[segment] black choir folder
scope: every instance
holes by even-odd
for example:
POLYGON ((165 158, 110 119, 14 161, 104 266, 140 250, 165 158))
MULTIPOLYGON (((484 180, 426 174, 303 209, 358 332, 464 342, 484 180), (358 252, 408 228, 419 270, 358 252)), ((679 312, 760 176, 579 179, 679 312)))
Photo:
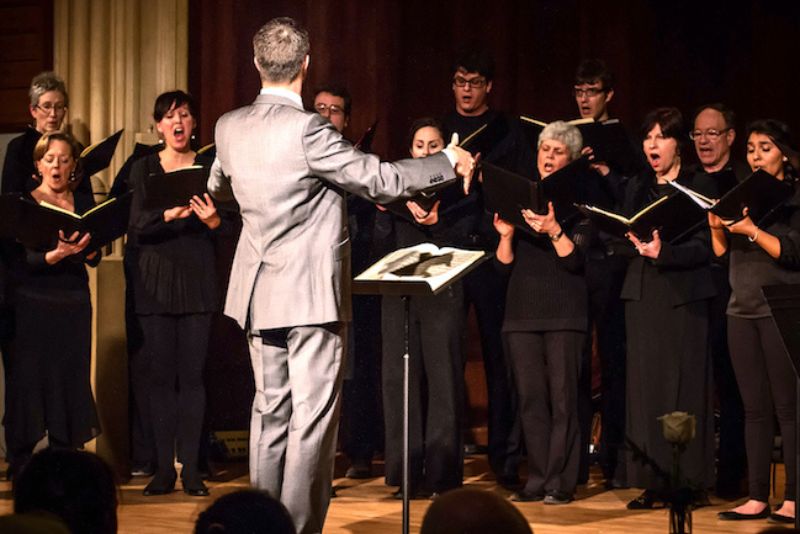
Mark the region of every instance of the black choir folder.
POLYGON ((110 163, 122 134, 124 130, 122 129, 97 143, 91 145, 83 150, 80 156, 83 173, 87 178, 107 168, 110 163))
POLYGON ((501 218, 528 232, 533 232, 522 216, 521 209, 529 209, 539 214, 547 214, 549 201, 553 202, 555 214, 559 221, 565 221, 578 213, 575 204, 587 202, 590 197, 591 181, 587 157, 581 157, 555 172, 543 180, 536 181, 489 163, 482 163, 484 196, 486 210, 491 213, 498 213, 501 218))
POLYGON ((696 228, 706 220, 705 211, 693 200, 689 196, 681 194, 664 195, 645 207, 632 216, 628 217, 590 205, 580 205, 576 207, 600 230, 619 237, 624 237, 630 231, 643 241, 650 241, 653 230, 658 230, 661 241, 673 242, 688 234, 696 228))
POLYGON ((90 252, 96 250, 120 237, 126 233, 130 212, 132 193, 127 193, 121 196, 109 199, 80 215, 45 202, 37 203, 27 199, 16 197, 16 205, 13 209, 18 216, 17 223, 10 236, 15 238, 28 248, 39 250, 52 250, 56 245, 61 230, 67 239, 75 232, 91 234, 90 242, 85 251, 90 252))
POLYGON ((179 206, 187 206, 191 198, 195 195, 202 197, 207 191, 207 184, 209 171, 207 167, 196 165, 164 173, 152 173, 143 180, 143 209, 167 209, 179 206))
POLYGON ((743 208, 748 207, 748 213, 753 221, 758 224, 794 194, 794 188, 787 182, 777 179, 772 175, 762 170, 757 170, 744 180, 733 187, 718 199, 712 199, 682 185, 671 182, 671 184, 684 193, 701 207, 713 213, 723 219, 737 221, 743 219, 743 208))
POLYGON ((354 279, 353 292, 363 294, 381 294, 398 295, 421 294, 436 294, 452 282, 465 275, 487 257, 485 251, 460 249, 449 247, 440 248, 430 243, 423 243, 410 247, 399 249, 385 256, 354 279))
MULTIPOLYGON (((618 119, 609 119, 605 121, 596 121, 590 118, 582 119, 564 121, 569 124, 577 127, 581 133, 584 147, 588 146, 592 148, 595 161, 607 163, 613 169, 626 175, 631 175, 636 173, 642 165, 642 159, 637 150, 632 143, 625 128, 618 119)), ((521 114, 519 118, 528 139, 532 146, 538 146, 538 138, 547 123, 521 114)))

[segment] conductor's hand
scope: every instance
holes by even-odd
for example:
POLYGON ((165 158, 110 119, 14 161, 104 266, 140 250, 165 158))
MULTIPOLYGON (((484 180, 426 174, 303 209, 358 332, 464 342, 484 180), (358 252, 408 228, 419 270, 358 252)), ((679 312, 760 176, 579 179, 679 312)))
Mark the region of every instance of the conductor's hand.
POLYGON ((68 257, 82 252, 88 245, 92 236, 88 232, 80 238, 80 233, 76 231, 67 238, 61 229, 59 232, 59 239, 55 249, 50 251, 45 254, 45 260, 49 265, 53 265, 68 257))
POLYGON ((459 141, 458 134, 454 132, 449 145, 445 148, 457 157, 454 167, 456 174, 463 177, 464 183, 464 193, 468 195, 476 162, 472 155, 469 152, 458 146, 459 141))
POLYGON ((175 220, 187 218, 191 215, 192 211, 191 206, 177 206, 172 208, 168 209, 163 212, 163 218, 165 222, 170 222, 175 220))
POLYGON ((206 192, 202 198, 195 194, 190 201, 190 205, 191 211, 195 213, 200 220, 210 229, 216 229, 221 223, 221 219, 211 198, 206 192))

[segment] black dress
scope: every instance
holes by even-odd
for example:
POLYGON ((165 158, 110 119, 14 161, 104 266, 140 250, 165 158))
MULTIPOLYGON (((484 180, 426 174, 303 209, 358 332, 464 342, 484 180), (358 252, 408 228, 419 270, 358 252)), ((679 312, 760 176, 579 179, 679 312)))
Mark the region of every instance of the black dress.
MULTIPOLYGON (((14 431, 8 437, 9 448, 16 459, 21 462, 32 451, 33 446, 47 433, 52 446, 79 447, 100 433, 90 382, 92 312, 85 263, 95 266, 99 261, 99 254, 89 261, 81 254, 67 258, 53 265, 45 263, 45 251, 26 250, 24 269, 17 280, 15 295, 15 326, 8 372, 8 404, 6 408, 6 420, 14 431)), ((94 205, 93 197, 76 191, 74 198, 76 213, 83 213, 94 205)))
MULTIPOLYGON (((163 484, 174 478, 173 464, 176 440, 178 447, 178 459, 183 465, 182 477, 197 480, 198 455, 205 405, 205 390, 203 375, 207 354, 212 315, 219 308, 213 232, 193 214, 187 218, 168 222, 163 221, 163 210, 147 210, 143 208, 142 182, 150 173, 163 173, 158 154, 152 154, 135 162, 130 175, 130 184, 134 191, 128 236, 129 242, 136 251, 136 264, 131 267, 135 312, 142 327, 143 347, 131 364, 131 379, 135 402, 151 411, 159 480, 163 484)), ((210 162, 198 155, 194 163, 208 166, 210 162)))
MULTIPOLYGON (((628 438, 662 469, 669 474, 672 464, 671 445, 664 439, 658 417, 673 411, 684 411, 696 416, 696 436, 681 456, 681 471, 688 480, 705 489, 713 485, 714 465, 714 433, 711 397, 711 369, 709 349, 709 304, 716 291, 710 272, 710 246, 708 228, 702 225, 693 233, 672 244, 664 242, 658 259, 652 260, 637 255, 630 261, 621 295, 625 303, 627 346, 627 402, 626 433, 628 438)), ((657 185, 653 173, 647 173, 631 183, 625 198, 626 212, 633 213, 659 197, 669 194, 679 194, 669 184, 657 185)), ((627 464, 628 482, 630 486, 656 490, 663 489, 666 482, 630 453, 627 464)), ((708 190, 702 176, 682 172, 678 178, 679 182, 697 190, 708 190)))

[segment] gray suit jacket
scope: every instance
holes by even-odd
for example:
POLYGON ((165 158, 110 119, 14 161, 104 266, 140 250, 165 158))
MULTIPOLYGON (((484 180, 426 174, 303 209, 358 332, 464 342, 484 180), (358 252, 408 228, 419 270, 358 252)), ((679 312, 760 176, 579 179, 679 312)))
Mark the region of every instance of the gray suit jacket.
POLYGON ((218 120, 215 133, 217 155, 207 187, 215 199, 226 200, 233 196, 240 206, 243 225, 232 268, 224 312, 243 327, 252 331, 350 320, 350 248, 343 190, 383 203, 456 178, 448 159, 444 153, 422 159, 382 163, 377 156, 359 152, 324 118, 315 113, 306 112, 289 99, 272 95, 259 95, 253 104, 227 113, 218 120))

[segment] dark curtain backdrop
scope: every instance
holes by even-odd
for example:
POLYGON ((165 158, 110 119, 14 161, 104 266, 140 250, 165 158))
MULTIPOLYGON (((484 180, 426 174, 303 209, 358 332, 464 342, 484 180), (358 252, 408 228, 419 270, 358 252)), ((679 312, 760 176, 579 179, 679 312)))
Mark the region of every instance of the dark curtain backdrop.
MULTIPOLYGON (((577 113, 571 90, 576 66, 583 57, 604 57, 617 78, 611 111, 634 131, 648 109, 673 104, 689 116, 700 102, 723 101, 738 111, 740 130, 736 150, 741 158, 744 153, 741 126, 757 117, 778 117, 800 130, 800 107, 796 105, 800 51, 800 2, 759 1, 728 2, 641 0, 618 1, 584 0, 455 2, 431 0, 384 1, 350 0, 331 1, 309 0, 193 0, 190 5, 190 89, 200 102, 200 138, 203 143, 212 141, 214 123, 221 114, 253 101, 261 84, 252 62, 252 36, 269 18, 290 15, 306 26, 312 39, 311 66, 303 100, 309 105, 316 85, 331 82, 347 85, 353 96, 353 114, 346 135, 355 140, 376 118, 380 124, 373 148, 387 160, 405 156, 407 129, 414 117, 442 114, 453 107, 451 87, 453 53, 462 43, 479 40, 493 51, 497 66, 491 101, 493 107, 546 120, 575 117, 577 113)), ((236 326, 224 321, 215 332, 209 363, 209 424, 212 429, 246 428, 252 388, 247 352, 236 326)), ((473 406, 472 426, 484 426, 485 411, 473 406)))
MULTIPOLYGON (((577 116, 571 89, 576 65, 584 57, 603 57, 616 75, 616 94, 610 110, 634 131, 647 110, 657 106, 675 105, 688 116, 700 102, 723 101, 738 111, 740 126, 751 119, 769 116, 785 120, 796 130, 800 129, 800 107, 795 105, 800 79, 797 65, 800 58, 800 3, 769 0, 747 2, 630 0, 622 1, 575 0, 458 2, 426 0, 387 1, 343 0, 336 1, 304 0, 193 0, 191 4, 190 49, 190 89, 200 101, 200 139, 211 141, 215 120, 224 112, 252 101, 260 85, 252 60, 251 36, 270 18, 286 15, 298 19, 310 32, 313 58, 303 100, 309 104, 314 86, 331 81, 346 85, 353 94, 353 115, 346 135, 355 140, 376 118, 380 122, 374 150, 388 159, 404 156, 407 127, 415 117, 440 114, 452 108, 451 65, 454 50, 463 42, 479 40, 494 53, 497 67, 491 105, 496 108, 548 120, 577 116)), ((740 134, 739 154, 744 150, 740 134)))

